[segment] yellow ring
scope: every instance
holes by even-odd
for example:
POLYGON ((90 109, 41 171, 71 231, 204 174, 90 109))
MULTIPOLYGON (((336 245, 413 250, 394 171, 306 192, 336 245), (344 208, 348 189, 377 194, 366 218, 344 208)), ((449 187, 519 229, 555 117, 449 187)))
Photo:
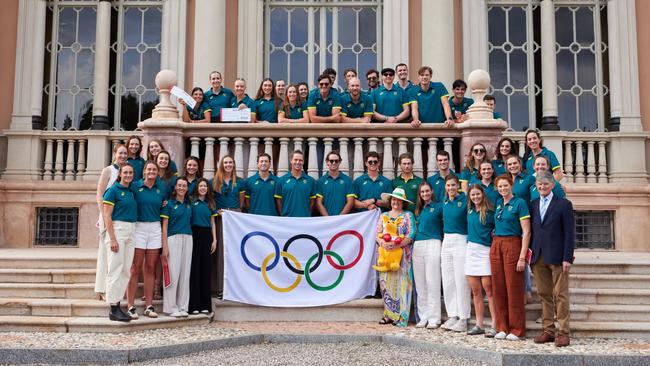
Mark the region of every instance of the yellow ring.
MULTIPOLYGON (((264 280, 267 285, 272 289, 278 292, 289 292, 293 290, 298 286, 301 281, 302 276, 298 274, 296 280, 292 284, 287 287, 283 288, 276 286, 272 283, 267 276, 266 269, 268 264, 275 255, 275 253, 270 253, 263 261, 261 267, 261 273, 264 280)), ((283 250, 280 254, 281 257, 287 258, 293 262, 294 266, 300 270, 302 269, 301 266, 296 257, 289 253, 284 251, 283 250)))

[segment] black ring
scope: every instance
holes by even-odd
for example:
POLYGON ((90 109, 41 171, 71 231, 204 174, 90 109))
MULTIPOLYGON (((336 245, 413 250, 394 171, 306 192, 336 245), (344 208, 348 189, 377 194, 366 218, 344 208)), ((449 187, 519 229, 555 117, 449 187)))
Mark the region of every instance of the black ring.
MULTIPOLYGON (((309 273, 313 272, 318 268, 321 263, 324 254, 322 245, 319 240, 315 237, 311 235, 305 234, 299 234, 290 238, 283 247, 283 251, 287 252, 290 245, 295 241, 301 239, 308 239, 314 242, 318 248, 318 258, 315 264, 310 268, 309 273)), ((288 269, 295 273, 300 275, 304 275, 304 270, 300 270, 294 267, 286 257, 283 257, 284 262, 288 269)))

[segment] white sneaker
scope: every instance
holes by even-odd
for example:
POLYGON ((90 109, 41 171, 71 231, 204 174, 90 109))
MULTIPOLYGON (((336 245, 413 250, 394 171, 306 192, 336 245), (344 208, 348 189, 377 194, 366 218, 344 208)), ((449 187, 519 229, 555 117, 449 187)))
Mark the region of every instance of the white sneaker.
POLYGON ((524 339, 512 334, 508 334, 505 339, 509 341, 518 341, 524 339))
POLYGON ((203 311, 202 309, 200 313, 203 314, 210 314, 210 310, 204 309, 203 311))
POLYGON ((502 331, 495 334, 497 335, 494 336, 494 340, 495 339, 501 340, 506 339, 507 336, 505 332, 502 331))
POLYGON ((130 319, 139 319, 139 316, 135 307, 134 306, 130 306, 132 307, 128 308, 127 314, 132 318, 130 319))
POLYGON ((145 315, 151 318, 157 318, 158 316, 158 315, 155 311, 154 307, 151 305, 145 309, 144 314, 145 315))
POLYGON ((191 313, 194 315, 200 314, 199 313, 199 311, 197 310, 195 310, 191 313))
POLYGON ((421 319, 416 325, 416 328, 425 328, 427 326, 427 322, 429 322, 425 319, 421 319))
POLYGON ((459 319, 456 317, 450 317, 444 324, 440 327, 446 330, 450 330, 459 319))
POLYGON ((459 319, 451 328, 452 331, 457 332, 466 332, 467 330, 467 324, 468 320, 466 319, 459 319))
POLYGON ((427 324, 426 329, 431 329, 429 330, 436 329, 441 326, 440 325, 437 321, 435 321, 429 320, 427 324))
POLYGON ((184 311, 180 311, 182 317, 188 317, 189 313, 188 315, 188 312, 184 311))
POLYGON ((177 311, 175 312, 174 312, 170 314, 168 314, 172 317, 179 318, 183 317, 182 312, 178 311, 177 311))

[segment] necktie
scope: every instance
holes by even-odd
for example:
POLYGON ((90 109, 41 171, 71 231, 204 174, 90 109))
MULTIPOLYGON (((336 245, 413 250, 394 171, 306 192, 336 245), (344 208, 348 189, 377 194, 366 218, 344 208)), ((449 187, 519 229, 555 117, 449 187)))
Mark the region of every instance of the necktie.
POLYGON ((544 219, 544 218, 546 211, 548 207, 549 199, 548 197, 544 197, 540 205, 540 215, 542 222, 544 219))

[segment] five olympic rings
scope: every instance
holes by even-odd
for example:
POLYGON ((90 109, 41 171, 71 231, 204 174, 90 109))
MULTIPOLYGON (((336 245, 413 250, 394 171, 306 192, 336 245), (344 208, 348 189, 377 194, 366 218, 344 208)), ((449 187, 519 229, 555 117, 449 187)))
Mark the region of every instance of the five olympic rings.
POLYGON ((363 236, 358 232, 354 230, 344 230, 334 235, 329 241, 325 249, 317 238, 308 234, 299 234, 292 237, 285 243, 281 252, 278 243, 272 236, 265 232, 259 231, 254 231, 247 234, 242 238, 240 249, 242 258, 247 265, 254 270, 260 272, 266 284, 272 289, 279 292, 289 292, 293 290, 300 284, 303 274, 308 284, 314 289, 320 291, 328 291, 333 289, 339 285, 344 276, 345 270, 351 268, 357 264, 363 255, 364 249, 364 245, 363 236), (245 246, 248 240, 256 236, 260 236, 268 240, 273 245, 274 251, 265 257, 262 262, 260 267, 252 264, 245 252, 245 246), (334 243, 340 238, 346 235, 351 235, 357 238, 359 242, 359 250, 357 255, 349 264, 344 264, 343 258, 337 253, 331 250, 334 243), (317 252, 307 260, 304 270, 295 256, 288 252, 290 245, 299 239, 306 239, 311 241, 317 246, 317 252), (268 277, 267 272, 273 269, 279 262, 281 256, 287 269, 298 275, 293 283, 286 287, 279 287, 272 283, 268 277), (325 286, 317 285, 312 279, 310 273, 313 273, 322 263, 323 255, 327 258, 328 263, 334 268, 341 271, 336 279, 332 284, 325 286), (333 262, 332 256, 338 263, 333 262))

